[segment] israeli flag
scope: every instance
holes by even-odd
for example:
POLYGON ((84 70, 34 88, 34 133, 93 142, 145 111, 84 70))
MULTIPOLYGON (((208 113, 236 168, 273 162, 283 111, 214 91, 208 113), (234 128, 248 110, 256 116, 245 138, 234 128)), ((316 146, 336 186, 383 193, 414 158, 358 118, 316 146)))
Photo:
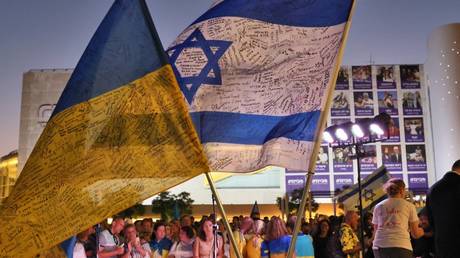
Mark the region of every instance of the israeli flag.
MULTIPOLYGON (((366 210, 371 209, 377 204, 385 199, 386 199, 386 194, 383 188, 383 186, 391 177, 387 170, 385 166, 382 166, 369 175, 361 182, 362 186, 362 193, 361 191, 363 209, 366 210)), ((344 210, 349 211, 358 211, 359 199, 359 192, 358 183, 344 190, 334 198, 343 205, 344 210)))
POLYGON ((339 50, 342 45, 345 25, 348 20, 353 0, 225 0, 217 3, 182 32, 167 51, 172 65, 185 99, 189 106, 189 111, 208 158, 213 171, 242 172, 254 171, 270 165, 275 165, 298 171, 306 171, 311 157, 320 116, 328 99, 327 95, 335 69, 339 50))

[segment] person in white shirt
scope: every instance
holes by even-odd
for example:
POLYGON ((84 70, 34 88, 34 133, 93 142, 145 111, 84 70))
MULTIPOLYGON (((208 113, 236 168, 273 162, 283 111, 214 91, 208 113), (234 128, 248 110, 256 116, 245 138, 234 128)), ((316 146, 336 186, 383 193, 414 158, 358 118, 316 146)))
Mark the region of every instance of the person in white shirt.
POLYGON ((99 242, 98 257, 101 258, 118 258, 118 255, 124 254, 124 250, 123 245, 120 240, 118 234, 123 230, 125 223, 123 217, 115 217, 113 220, 110 228, 102 231, 98 238, 99 242))
POLYGON ((405 184, 402 179, 392 178, 384 185, 384 189, 389 197, 389 198, 376 205, 372 222, 374 226, 375 236, 373 243, 374 256, 377 258, 412 258, 412 247, 409 232, 416 240, 424 235, 423 229, 419 227, 419 222, 416 210, 414 205, 404 199, 405 195, 405 184))
POLYGON ((179 241, 175 242, 171 248, 171 249, 168 255, 168 258, 192 258, 193 256, 194 231, 192 227, 190 226, 183 226, 180 230, 179 237, 179 241))
POLYGON ((95 231, 94 227, 91 227, 86 230, 78 234, 77 235, 77 241, 74 247, 73 252, 73 258, 87 258, 86 251, 84 246, 88 239, 91 234, 95 233, 95 231))
POLYGON ((148 242, 144 241, 142 243, 138 236, 137 238, 137 232, 135 226, 132 224, 128 224, 127 226, 126 224, 124 231, 124 235, 126 239, 125 248, 125 253, 120 257, 123 258, 150 258, 152 253, 148 242))

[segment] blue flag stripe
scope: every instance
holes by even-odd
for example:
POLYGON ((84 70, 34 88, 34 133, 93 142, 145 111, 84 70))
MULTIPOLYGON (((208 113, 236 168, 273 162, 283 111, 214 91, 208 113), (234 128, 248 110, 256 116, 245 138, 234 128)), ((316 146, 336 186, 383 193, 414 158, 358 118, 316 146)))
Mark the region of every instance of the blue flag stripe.
MULTIPOLYGON (((385 169, 383 169, 367 181, 362 184, 362 189, 364 189, 370 185, 371 184, 378 180, 380 180, 385 177, 385 176, 387 173, 386 167, 385 169)), ((358 193, 359 190, 356 188, 338 199, 338 201, 342 202, 345 200, 358 193)), ((388 179, 387 177, 386 179, 388 179)))
POLYGON ((77 241, 77 240, 76 236, 73 236, 71 237, 60 244, 60 246, 66 254, 67 258, 73 258, 73 253, 75 245, 77 241))
POLYGON ((353 1, 354 0, 267 0, 259 1, 237 0, 229 0, 221 3, 215 6, 196 20, 193 24, 201 22, 212 18, 229 16, 247 18, 263 21, 275 24, 294 26, 313 27, 323 27, 336 25, 347 22, 353 1))
POLYGON ((83 54, 64 90, 53 113, 53 116, 63 110, 76 104, 83 102, 127 84, 159 68, 168 63, 166 55, 155 31, 150 16, 146 5, 144 0, 116 0, 109 12, 104 18, 83 54))
POLYGON ((313 111, 286 116, 273 116, 249 114, 222 112, 198 112, 190 113, 196 130, 200 137, 202 143, 213 142, 241 144, 247 144, 260 145, 265 143, 272 139, 284 137, 294 140, 309 141, 313 142, 320 115, 320 111, 313 111))

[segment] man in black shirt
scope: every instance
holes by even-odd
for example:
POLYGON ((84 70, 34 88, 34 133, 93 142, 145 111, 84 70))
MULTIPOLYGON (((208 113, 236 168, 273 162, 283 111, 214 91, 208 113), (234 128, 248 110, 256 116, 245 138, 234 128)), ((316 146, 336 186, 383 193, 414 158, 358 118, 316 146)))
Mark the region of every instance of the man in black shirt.
POLYGON ((458 257, 458 249, 460 246, 460 206, 460 160, 457 160, 452 167, 452 171, 446 173, 444 177, 432 186, 429 191, 427 199, 428 216, 430 221, 430 224, 433 228, 435 237, 436 257, 439 258, 451 258, 458 257))

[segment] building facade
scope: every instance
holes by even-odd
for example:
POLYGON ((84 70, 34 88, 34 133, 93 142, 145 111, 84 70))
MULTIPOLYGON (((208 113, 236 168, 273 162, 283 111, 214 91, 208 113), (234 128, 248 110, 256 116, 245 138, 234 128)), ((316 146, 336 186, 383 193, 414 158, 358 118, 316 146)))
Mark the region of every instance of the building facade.
POLYGON ((19 157, 19 171, 21 171, 27 159, 51 115, 54 108, 72 72, 72 69, 42 69, 38 70, 31 70, 23 74, 23 80, 21 106, 20 122, 19 143, 18 153, 19 157))
POLYGON ((428 58, 426 64, 426 75, 430 98, 432 117, 432 129, 434 142, 435 156, 435 174, 437 181, 450 169, 454 161, 460 159, 460 121, 459 117, 460 109, 460 23, 448 24, 435 29, 429 37, 428 44, 428 58))
MULTIPOLYGON (((363 160, 361 167, 363 178, 380 166, 385 164, 393 176, 403 178, 411 191, 423 193, 435 180, 432 146, 430 105, 424 75, 424 65, 362 65, 360 66, 344 66, 340 70, 328 125, 338 124, 349 121, 357 121, 362 118, 372 117, 381 112, 386 112, 391 115, 396 126, 387 142, 371 144, 365 148, 376 155, 363 160)), ((71 74, 71 69, 52 69, 47 70, 32 70, 24 74, 20 124, 19 169, 23 167, 52 112, 65 85, 71 74)), ((217 186, 224 203, 231 205, 244 205, 249 210, 255 200, 261 205, 271 205, 270 212, 276 211, 276 199, 297 188, 303 188, 305 180, 305 172, 297 171, 286 171, 282 168, 270 167, 257 173, 249 174, 214 174, 217 186)), ((322 208, 323 212, 331 213, 330 198, 335 191, 355 183, 357 179, 356 161, 349 159, 347 150, 330 148, 324 143, 317 158, 316 174, 312 182, 312 190, 318 202, 323 203, 322 208)), ((197 205, 208 205, 212 204, 211 193, 205 177, 201 175, 171 189, 174 194, 183 191, 190 192, 197 205)), ((143 203, 150 204, 151 198, 143 203)))
POLYGON ((12 151, 12 152, 0 158, 0 205, 5 198, 9 195, 15 183, 18 176, 18 151, 12 151))

